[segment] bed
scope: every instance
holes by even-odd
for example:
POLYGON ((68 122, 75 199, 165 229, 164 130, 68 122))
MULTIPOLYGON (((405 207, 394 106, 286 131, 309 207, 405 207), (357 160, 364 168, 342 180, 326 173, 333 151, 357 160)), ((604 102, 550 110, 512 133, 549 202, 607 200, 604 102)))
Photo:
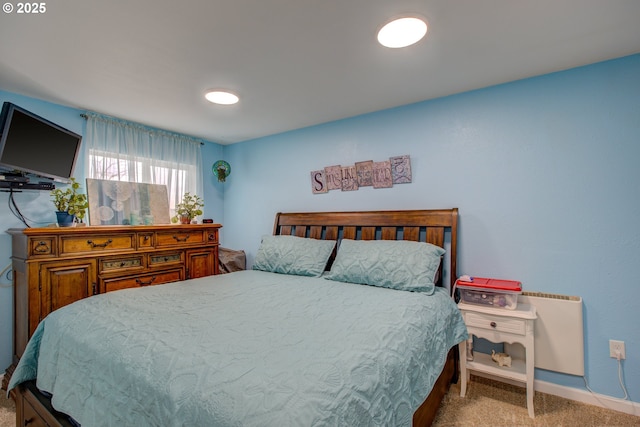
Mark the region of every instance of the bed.
POLYGON ((90 297, 55 311, 40 323, 12 376, 9 389, 15 388, 19 399, 26 396, 59 425, 69 425, 65 412, 81 425, 192 426, 307 426, 430 425, 441 401, 456 373, 456 345, 467 337, 466 327, 449 293, 456 276, 457 209, 435 210, 305 213, 277 213, 272 235, 264 235, 251 270, 139 289, 128 289, 90 297))

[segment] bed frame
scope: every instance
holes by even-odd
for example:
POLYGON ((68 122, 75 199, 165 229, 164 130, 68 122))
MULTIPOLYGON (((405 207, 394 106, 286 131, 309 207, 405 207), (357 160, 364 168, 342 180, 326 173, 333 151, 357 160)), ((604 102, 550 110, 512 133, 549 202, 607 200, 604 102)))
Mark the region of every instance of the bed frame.
MULTIPOLYGON (((453 291, 456 278, 457 256, 457 228, 458 208, 438 210, 373 211, 359 212, 276 213, 273 235, 292 235, 301 237, 330 240, 339 240, 343 238, 361 240, 405 240, 426 242, 445 248, 445 234, 449 232, 449 246, 439 272, 438 286, 444 286, 445 275, 449 277, 449 292, 453 291), (443 274, 443 266, 448 268, 448 274, 443 274)), ((457 382, 458 370, 457 345, 448 352, 446 363, 430 394, 414 414, 413 419, 413 426, 431 426, 442 400, 446 394, 451 383, 457 382)), ((335 250, 326 268, 329 269, 335 255, 335 250)))
MULTIPOLYGON (((458 209, 454 208, 441 210, 375 211, 357 212, 287 213, 278 213, 275 218, 274 235, 291 235, 318 239, 337 240, 345 238, 367 240, 406 240, 427 242, 443 247, 447 241, 449 245, 444 261, 441 265, 438 286, 443 286, 444 278, 449 277, 449 289, 452 290, 456 277, 457 243, 457 227, 458 209), (443 266, 449 270, 443 275, 443 266), (448 233, 449 239, 445 240, 448 233)), ((67 416, 56 411, 51 407, 50 400, 36 389, 34 381, 29 381, 12 390, 11 394, 16 399, 16 425, 47 425, 53 427, 71 427, 67 416)), ((457 346, 454 346, 448 354, 445 366, 429 395, 413 415, 413 426, 429 426, 433 421, 443 398, 452 382, 457 382, 458 369, 457 346)), ((329 266, 333 260, 332 255, 329 266)))

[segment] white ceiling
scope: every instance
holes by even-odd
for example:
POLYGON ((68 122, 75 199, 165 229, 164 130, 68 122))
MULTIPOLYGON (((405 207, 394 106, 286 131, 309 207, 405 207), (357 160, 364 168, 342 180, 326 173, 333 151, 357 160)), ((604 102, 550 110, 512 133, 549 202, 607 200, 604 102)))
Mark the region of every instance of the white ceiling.
POLYGON ((640 52, 640 0, 175 0, 59 0, 46 3, 46 13, 35 15, 0 13, 0 89, 82 109, 86 109, 217 142, 227 144, 569 68, 640 52), (403 49, 386 49, 376 43, 376 30, 391 17, 415 11, 428 19, 428 36, 416 45, 403 49), (208 88, 226 88, 236 92, 242 100, 236 106, 219 106, 208 103, 202 95, 208 88))

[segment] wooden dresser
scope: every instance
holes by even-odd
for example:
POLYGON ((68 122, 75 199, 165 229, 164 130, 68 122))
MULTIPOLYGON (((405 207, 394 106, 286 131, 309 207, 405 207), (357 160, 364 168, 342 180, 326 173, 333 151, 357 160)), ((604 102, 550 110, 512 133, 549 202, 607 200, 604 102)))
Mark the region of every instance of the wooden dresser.
POLYGON ((218 231, 221 224, 189 224, 183 225, 122 226, 92 226, 61 228, 55 227, 41 228, 11 229, 7 231, 12 237, 12 258, 14 295, 13 363, 6 371, 2 386, 5 390, 10 377, 30 338, 38 324, 48 313, 73 302, 96 294, 127 288, 155 285, 211 275, 218 274, 218 231))

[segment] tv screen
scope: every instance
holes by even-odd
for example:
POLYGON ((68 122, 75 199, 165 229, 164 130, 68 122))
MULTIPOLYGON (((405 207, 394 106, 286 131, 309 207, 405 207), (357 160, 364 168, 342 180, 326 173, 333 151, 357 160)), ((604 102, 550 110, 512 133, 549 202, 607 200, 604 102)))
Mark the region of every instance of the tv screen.
POLYGON ((37 115, 9 102, 4 102, 0 121, 0 167, 6 170, 16 170, 63 182, 69 182, 73 172, 82 137, 37 115))

